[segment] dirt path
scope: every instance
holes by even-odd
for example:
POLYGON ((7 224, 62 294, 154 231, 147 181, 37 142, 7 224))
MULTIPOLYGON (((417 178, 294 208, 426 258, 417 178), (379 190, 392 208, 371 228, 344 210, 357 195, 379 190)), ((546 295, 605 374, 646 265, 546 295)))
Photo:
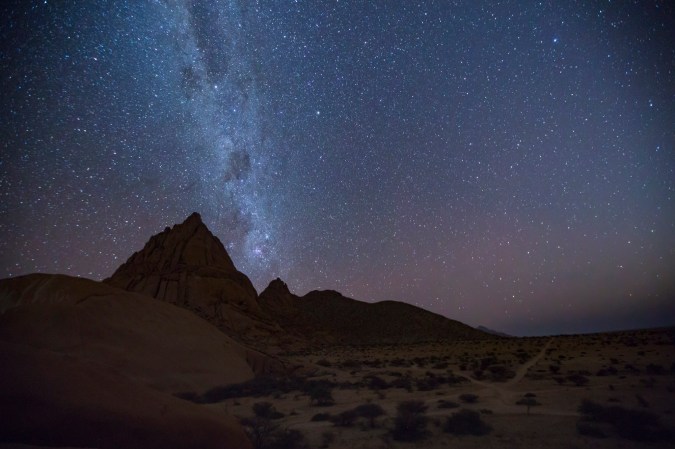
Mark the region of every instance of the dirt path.
MULTIPOLYGON (((521 393, 514 388, 525 376, 530 368, 540 361, 544 356, 553 339, 547 341, 538 354, 517 368, 515 377, 504 383, 494 383, 477 380, 470 376, 465 374, 463 376, 472 383, 487 390, 481 397, 485 402, 491 402, 491 406, 497 406, 499 412, 506 413, 522 413, 523 407, 515 404, 521 393)), ((554 415, 568 415, 569 413, 557 410, 547 409, 545 412, 542 407, 541 412, 554 415)))
POLYGON ((549 339, 539 353, 534 357, 519 367, 516 371, 516 375, 511 379, 502 385, 507 387, 512 386, 516 384, 522 380, 529 369, 542 359, 551 343, 553 339, 549 339))
POLYGON ((506 382, 500 383, 491 383, 480 381, 468 375, 464 374, 462 376, 474 384, 482 386, 486 388, 506 389, 515 385, 523 379, 528 370, 538 362, 544 355, 553 340, 548 340, 538 354, 519 367, 518 368, 514 377, 506 382))

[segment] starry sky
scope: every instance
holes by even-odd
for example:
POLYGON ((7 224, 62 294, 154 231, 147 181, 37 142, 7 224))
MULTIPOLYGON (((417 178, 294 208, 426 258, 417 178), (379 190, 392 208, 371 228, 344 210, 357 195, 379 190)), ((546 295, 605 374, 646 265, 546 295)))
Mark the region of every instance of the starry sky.
POLYGON ((362 301, 402 300, 467 323, 520 335, 583 332, 675 324, 675 10, 669 1, 246 1, 4 1, 0 7, 0 148, 0 277, 40 271, 105 279, 152 235, 198 211, 209 228, 222 240, 238 268, 251 278, 259 292, 278 275, 299 295, 313 289, 334 289, 362 301))

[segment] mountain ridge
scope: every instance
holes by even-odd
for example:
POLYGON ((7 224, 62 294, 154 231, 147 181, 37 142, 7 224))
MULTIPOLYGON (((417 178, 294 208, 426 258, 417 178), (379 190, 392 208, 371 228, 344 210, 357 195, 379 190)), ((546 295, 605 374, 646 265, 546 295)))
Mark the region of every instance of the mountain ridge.
POLYGON ((224 246, 203 222, 200 215, 194 212, 183 221, 151 237, 141 250, 133 253, 104 283, 130 291, 145 294, 190 310, 213 324, 237 341, 263 351, 275 353, 299 348, 335 344, 369 344, 415 342, 449 339, 484 339, 489 335, 457 321, 404 302, 390 301, 371 303, 349 298, 334 290, 313 290, 301 297, 292 293, 284 281, 276 277, 259 295, 247 276, 236 268, 224 246))

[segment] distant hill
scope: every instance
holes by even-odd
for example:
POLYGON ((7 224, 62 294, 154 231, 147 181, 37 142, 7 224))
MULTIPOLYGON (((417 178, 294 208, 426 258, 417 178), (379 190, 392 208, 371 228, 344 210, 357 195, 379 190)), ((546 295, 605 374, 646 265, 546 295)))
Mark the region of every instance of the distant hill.
POLYGON ((335 291, 313 291, 301 297, 292 294, 282 280, 276 279, 260 294, 259 301, 261 308, 273 316, 284 330, 294 335, 302 336, 316 344, 391 344, 435 341, 487 339, 493 336, 464 324, 403 302, 391 301, 368 303, 348 298, 335 291))
POLYGON ((512 337, 511 335, 501 332, 490 329, 481 325, 480 325, 475 328, 483 332, 485 332, 496 336, 505 337, 512 337))

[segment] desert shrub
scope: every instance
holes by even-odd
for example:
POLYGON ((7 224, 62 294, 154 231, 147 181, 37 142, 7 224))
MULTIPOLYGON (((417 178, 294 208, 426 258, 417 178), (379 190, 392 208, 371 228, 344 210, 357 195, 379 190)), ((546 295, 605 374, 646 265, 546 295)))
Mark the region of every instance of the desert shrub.
POLYGON ((305 449, 309 447, 303 434, 298 429, 283 429, 276 432, 273 437, 272 443, 269 447, 269 449, 305 449))
POLYGON ((252 409, 255 415, 260 418, 271 419, 278 419, 284 417, 283 413, 278 412, 272 403, 266 402, 253 403, 252 409))
POLYGON ((336 426, 345 427, 349 427, 353 426, 353 425, 356 420, 358 416, 355 410, 349 409, 351 410, 346 410, 336 415, 331 417, 330 421, 336 426))
POLYGON ((255 449, 266 449, 271 448, 275 438, 275 434, 278 430, 278 426, 267 419, 255 417, 254 419, 242 420, 242 425, 244 425, 246 431, 255 449))
POLYGON ((328 413, 318 413, 314 415, 313 415, 311 419, 312 422, 317 422, 326 421, 330 420, 332 414, 328 413))
POLYGON ((434 370, 435 369, 445 369, 449 366, 448 362, 439 362, 433 365, 434 370))
POLYGON ((397 415, 394 421, 394 427, 392 431, 392 437, 398 441, 417 441, 423 439, 427 434, 426 428, 428 420, 425 414, 427 409, 426 405, 421 401, 416 401, 412 400, 399 403, 397 409, 397 415))
POLYGON ((488 434, 491 430, 491 427, 483 421, 479 413, 475 411, 466 409, 463 409, 458 412, 448 417, 443 427, 443 430, 454 435, 472 435, 479 436, 488 434))
POLYGON ((416 357, 412 359, 412 362, 422 368, 426 367, 427 363, 428 365, 428 361, 426 358, 416 357))
POLYGON ((200 395, 195 392, 179 392, 174 394, 175 397, 192 402, 197 403, 199 403, 201 399, 200 395))
POLYGON ((408 377, 400 377, 391 381, 390 385, 395 388, 401 388, 406 390, 410 392, 412 391, 412 382, 410 378, 408 377))
POLYGON ((464 377, 455 375, 454 375, 451 371, 445 379, 445 382, 449 385, 451 385, 469 382, 469 380, 464 377))
POLYGON ((492 365, 487 368, 490 373, 490 376, 493 381, 500 382, 504 382, 514 377, 515 377, 515 372, 506 366, 504 365, 492 365))
POLYGON ((321 436, 321 448, 327 448, 334 442, 335 438, 335 434, 332 432, 328 431, 324 431, 321 436))
POLYGON ((647 400, 642 396, 638 394, 635 395, 638 402, 642 407, 649 408, 649 404, 647 400))
POLYGON ((391 366, 398 367, 410 367, 413 363, 409 361, 401 358, 395 358, 389 362, 391 366))
POLYGON ((440 384, 439 380, 433 376, 426 376, 416 380, 416 386, 419 391, 430 391, 438 388, 440 384))
POLYGON ((380 405, 372 403, 368 403, 357 406, 354 410, 357 414, 359 416, 366 418, 371 428, 374 428, 376 423, 375 420, 376 418, 385 414, 384 410, 380 405))
POLYGON ((310 405, 325 406, 329 406, 334 404, 335 402, 333 398, 331 389, 330 385, 319 383, 312 385, 308 392, 310 399, 310 405))
POLYGON ((467 403, 476 403, 478 400, 478 395, 470 393, 464 393, 459 396, 459 398, 462 402, 467 403))
POLYGON ((492 356, 487 356, 489 357, 485 357, 480 360, 480 365, 479 365, 482 370, 486 369, 491 365, 496 364, 498 363, 498 359, 496 357, 492 356))
POLYGON ((578 373, 575 373, 568 376, 567 375, 567 380, 571 381, 573 383, 577 386, 581 386, 585 385, 590 381, 587 377, 582 374, 578 373))
POLYGON ((558 374, 560 370, 560 365, 549 365, 549 371, 553 374, 558 374))
POLYGON ((600 376, 600 377, 604 376, 615 375, 619 372, 618 371, 615 367, 611 366, 609 367, 599 369, 596 373, 596 376, 600 376))
POLYGON ((296 390, 304 391, 317 382, 307 382, 303 379, 298 377, 289 377, 285 378, 277 377, 258 377, 249 381, 237 384, 215 387, 209 390, 202 395, 197 402, 204 403, 215 403, 231 398, 271 396, 272 395, 286 393, 296 390))
POLYGON ((390 388, 391 386, 390 384, 380 377, 375 375, 371 375, 364 378, 364 380, 368 387, 373 390, 382 390, 390 388))
POLYGON ((317 360, 316 364, 323 367, 330 367, 332 366, 331 362, 326 359, 322 359, 318 361, 317 360))
POLYGON ((580 422, 609 423, 620 437, 636 441, 661 441, 670 438, 670 433, 661 424, 657 415, 646 411, 628 409, 618 406, 606 406, 584 399, 577 410, 583 415, 580 422))
POLYGON ((460 405, 458 403, 448 400, 444 400, 442 399, 438 401, 438 408, 441 409, 451 409, 458 408, 460 405))
MULTIPOLYGON (((528 415, 530 414, 530 410, 532 406, 537 406, 542 405, 535 398, 534 396, 527 396, 527 394, 522 398, 520 399, 515 403, 518 405, 522 405, 526 406, 528 415)), ((532 394, 533 393, 528 393, 528 394, 532 394)))
POLYGON ((666 369, 662 366, 657 364, 649 363, 645 368, 645 372, 650 375, 661 375, 666 373, 666 369))
POLYGON ((595 438, 606 438, 607 435, 603 427, 595 423, 580 420, 576 423, 576 427, 578 434, 595 438))
POLYGON ((361 362, 355 360, 349 359, 344 361, 339 365, 343 368, 354 369, 360 369, 361 367, 361 362))

